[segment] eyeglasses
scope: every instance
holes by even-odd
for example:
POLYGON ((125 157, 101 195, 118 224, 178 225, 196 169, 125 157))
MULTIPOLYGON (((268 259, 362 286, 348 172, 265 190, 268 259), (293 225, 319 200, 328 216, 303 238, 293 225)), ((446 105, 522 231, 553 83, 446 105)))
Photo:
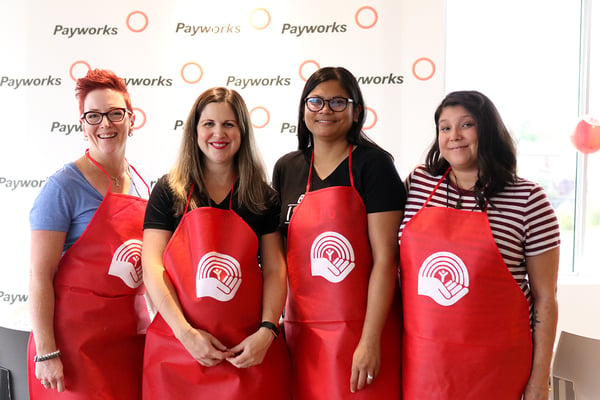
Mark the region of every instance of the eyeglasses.
POLYGON ((305 103, 308 110, 313 112, 317 112, 323 109, 326 102, 330 109, 335 112, 339 112, 344 111, 347 107, 348 103, 353 103, 352 99, 341 97, 332 97, 331 99, 327 100, 320 97, 309 97, 305 99, 305 103))
POLYGON ((89 111, 82 114, 80 118, 85 120, 88 124, 93 125, 97 125, 101 123, 104 117, 107 117, 108 120, 112 122, 121 122, 124 118, 126 114, 131 114, 131 112, 125 108, 116 108, 104 113, 96 111, 89 111))

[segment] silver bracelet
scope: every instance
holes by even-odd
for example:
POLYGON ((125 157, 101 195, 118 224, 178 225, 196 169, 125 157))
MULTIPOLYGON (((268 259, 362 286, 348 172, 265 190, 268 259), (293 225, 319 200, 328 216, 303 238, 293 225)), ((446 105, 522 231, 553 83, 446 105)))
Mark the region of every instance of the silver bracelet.
POLYGON ((56 351, 46 354, 42 355, 38 355, 34 356, 34 362, 40 362, 48 360, 62 356, 60 350, 56 350, 56 351))

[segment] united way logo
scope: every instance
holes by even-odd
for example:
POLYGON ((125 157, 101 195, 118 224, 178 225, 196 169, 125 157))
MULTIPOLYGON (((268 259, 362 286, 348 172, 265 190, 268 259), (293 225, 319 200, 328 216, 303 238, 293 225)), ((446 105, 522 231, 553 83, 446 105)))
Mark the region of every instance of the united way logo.
POLYGON ((353 249, 349 241, 342 235, 336 232, 327 231, 321 234, 314 240, 311 249, 311 272, 313 276, 320 276, 333 283, 338 283, 345 279, 355 267, 355 257, 353 249))
POLYGON ((210 297, 223 302, 231 300, 235 295, 241 284, 242 277, 240 263, 234 258, 227 255, 215 252, 209 252, 202 257, 198 265, 196 287, 196 294, 198 298, 205 297, 210 297))
POLYGON ((143 280, 143 274, 141 262, 141 257, 142 241, 135 239, 130 239, 122 244, 114 253, 109 269, 108 274, 120 278, 128 286, 135 289, 135 288, 139 287, 143 280))
POLYGON ((420 267, 418 279, 418 294, 431 297, 434 301, 443 306, 450 306, 456 303, 469 292, 469 277, 467 269, 464 263, 459 257, 452 253, 448 252, 437 252, 428 257, 420 267))

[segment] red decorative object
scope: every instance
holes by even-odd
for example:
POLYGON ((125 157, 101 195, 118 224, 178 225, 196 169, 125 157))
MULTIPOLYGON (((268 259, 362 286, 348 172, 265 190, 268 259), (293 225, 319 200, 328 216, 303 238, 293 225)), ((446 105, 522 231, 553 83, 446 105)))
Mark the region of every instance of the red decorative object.
POLYGON ((582 117, 578 123, 571 137, 571 141, 577 150, 585 154, 593 153, 600 150, 600 120, 588 115, 582 117))

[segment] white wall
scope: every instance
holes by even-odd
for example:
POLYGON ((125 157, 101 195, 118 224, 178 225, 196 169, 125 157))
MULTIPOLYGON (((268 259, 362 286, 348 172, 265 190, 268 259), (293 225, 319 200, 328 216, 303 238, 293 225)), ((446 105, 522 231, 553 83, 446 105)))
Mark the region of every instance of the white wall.
POLYGON ((557 339, 561 330, 563 330, 580 335, 600 339, 600 284, 568 283, 560 283, 558 289, 559 313, 559 319, 557 339))

